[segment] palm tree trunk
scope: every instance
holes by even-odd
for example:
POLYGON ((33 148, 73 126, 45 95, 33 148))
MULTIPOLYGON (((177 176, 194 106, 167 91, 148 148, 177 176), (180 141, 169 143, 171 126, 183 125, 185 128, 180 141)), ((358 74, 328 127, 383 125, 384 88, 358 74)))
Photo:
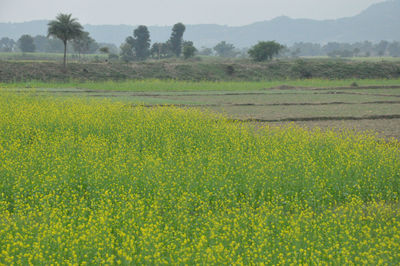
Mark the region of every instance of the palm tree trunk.
POLYGON ((64 56, 63 65, 65 71, 66 69, 66 55, 67 47, 67 43, 68 42, 64 41, 64 56))

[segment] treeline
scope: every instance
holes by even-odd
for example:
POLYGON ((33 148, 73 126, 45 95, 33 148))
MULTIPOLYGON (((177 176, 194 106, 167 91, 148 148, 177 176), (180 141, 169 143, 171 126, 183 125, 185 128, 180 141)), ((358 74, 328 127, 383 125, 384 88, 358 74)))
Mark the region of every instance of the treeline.
POLYGON ((293 57, 304 56, 319 56, 342 57, 380 57, 385 56, 396 57, 400 57, 400 42, 395 41, 391 42, 386 41, 382 41, 378 43, 373 43, 369 41, 364 41, 350 44, 346 43, 330 42, 324 45, 313 43, 296 43, 283 51, 282 55, 287 56, 293 57))
MULTIPOLYGON (((33 52, 56 53, 62 53, 64 50, 64 46, 61 40, 56 38, 49 38, 43 35, 32 36, 27 34, 23 35, 16 41, 8 37, 4 37, 0 39, 0 52, 33 52)), ((67 48, 68 52, 72 52, 79 55, 84 54, 90 54, 101 53, 104 47, 107 47, 108 51, 115 54, 119 52, 119 49, 114 44, 104 43, 97 43, 94 39, 90 37, 88 32, 84 32, 80 37, 74 40, 68 44, 67 48)))
MULTIPOLYGON (((194 46, 193 42, 183 40, 183 34, 185 30, 185 26, 181 23, 177 23, 172 30, 170 39, 163 43, 157 42, 150 45, 150 34, 146 26, 140 26, 134 30, 134 35, 127 37, 125 42, 119 47, 113 44, 107 43, 99 43, 89 36, 89 32, 84 32, 81 38, 76 39, 69 43, 67 47, 68 51, 79 55, 84 54, 90 54, 107 53, 112 58, 120 58, 125 61, 144 60, 148 58, 161 59, 183 55, 186 59, 195 55, 214 56, 229 58, 240 58, 249 57, 248 53, 249 49, 244 48, 240 49, 236 48, 233 44, 222 41, 213 47, 203 47, 199 49, 194 46)), ((349 43, 330 42, 324 45, 316 43, 296 43, 291 46, 286 46, 279 52, 279 57, 284 57, 293 58, 307 56, 352 57, 400 57, 400 42, 396 41, 391 42, 387 41, 382 41, 378 43, 373 43, 369 41, 349 43)), ((62 41, 56 38, 51 38, 41 35, 34 36, 26 35, 22 35, 17 41, 7 37, 0 38, 0 52, 33 52, 56 53, 62 53, 64 48, 62 41)))
POLYGON ((146 25, 139 25, 133 32, 133 36, 128 36, 120 48, 120 53, 121 59, 127 62, 132 61, 142 61, 149 58, 158 59, 173 57, 179 57, 183 54, 184 58, 187 59, 194 56, 197 50, 194 46, 192 41, 184 41, 183 36, 186 28, 184 24, 180 23, 177 23, 173 26, 170 38, 165 42, 157 42, 152 44, 151 46, 150 33, 146 25))
MULTIPOLYGON (((341 57, 381 57, 385 56, 392 57, 400 57, 400 42, 396 41, 390 42, 386 41, 382 41, 378 43, 373 43, 369 41, 363 41, 365 42, 349 43, 330 42, 326 44, 310 43, 303 43, 305 42, 296 43, 290 46, 285 46, 280 51, 278 57, 285 58, 295 58, 303 56, 318 56, 341 57)), ((232 44, 222 41, 212 48, 203 47, 198 53, 201 55, 214 56, 218 56, 228 58, 249 57, 248 48, 238 49, 232 44)))
MULTIPOLYGON (((222 41, 213 47, 204 47, 197 49, 192 42, 183 38, 186 29, 185 25, 181 23, 177 23, 173 26, 170 38, 164 42, 156 42, 151 45, 151 37, 147 26, 141 25, 133 30, 133 35, 126 38, 125 42, 118 47, 114 44, 102 43, 98 43, 90 36, 88 32, 84 31, 82 26, 78 23, 81 28, 76 36, 70 37, 66 43, 66 51, 70 53, 75 53, 79 57, 83 54, 89 54, 102 53, 107 54, 109 59, 122 60, 126 62, 135 61, 142 61, 149 58, 156 59, 160 59, 183 56, 186 60, 196 55, 211 56, 217 56, 227 58, 245 58, 249 57, 257 61, 263 61, 271 59, 275 56, 283 58, 293 58, 309 56, 352 57, 381 57, 385 56, 396 57, 400 57, 400 42, 396 41, 391 42, 387 41, 382 41, 378 43, 373 43, 368 41, 353 43, 348 43, 330 42, 326 44, 310 43, 299 42, 287 47, 273 41, 267 42, 260 42, 252 47, 248 48, 237 49, 233 44, 222 41)), ((17 41, 6 37, 0 38, 0 52, 33 52, 56 53, 63 53, 65 46, 61 38, 54 35, 43 36, 43 35, 32 36, 24 34, 17 41)), ((67 16, 72 22, 71 14, 60 14, 59 16, 67 16)))

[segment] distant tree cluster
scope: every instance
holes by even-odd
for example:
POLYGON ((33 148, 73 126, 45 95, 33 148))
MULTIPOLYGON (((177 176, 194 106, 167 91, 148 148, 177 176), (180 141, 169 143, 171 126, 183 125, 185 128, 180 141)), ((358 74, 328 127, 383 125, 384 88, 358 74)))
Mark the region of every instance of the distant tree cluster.
POLYGON ((151 46, 150 34, 146 26, 142 25, 138 26, 133 32, 133 36, 128 36, 125 41, 120 47, 120 53, 121 59, 127 62, 132 61, 142 61, 147 59, 150 57, 154 59, 160 59, 174 57, 179 57, 183 54, 184 58, 187 59, 193 57, 197 50, 191 41, 184 41, 183 37, 185 30, 185 25, 181 23, 178 23, 173 26, 170 38, 165 43, 156 42, 151 46))
POLYGON ((280 51, 284 48, 284 46, 274 41, 270 41, 266 42, 262 41, 257 44, 251 48, 248 52, 251 58, 256 61, 265 61, 270 60, 274 57, 272 56, 278 55, 280 51))
POLYGON ((0 39, 0 52, 15 52, 19 51, 24 52, 50 52, 48 53, 57 52, 63 52, 63 45, 61 41, 57 39, 52 38, 48 38, 42 35, 33 36, 26 34, 24 34, 16 41, 10 38, 4 37, 0 39))
POLYGON ((73 50, 79 54, 80 58, 81 54, 87 54, 96 52, 99 48, 100 48, 98 43, 92 38, 90 37, 88 32, 83 31, 78 38, 75 38, 72 42, 73 50))
POLYGON ((35 47, 33 38, 29 35, 22 35, 18 41, 18 45, 21 51, 25 53, 26 52, 33 52, 35 51, 35 47))
POLYGON ((236 50, 233 44, 227 43, 224 41, 223 41, 219 43, 212 49, 216 52, 217 56, 223 57, 226 58, 231 58, 236 57, 239 52, 236 50))
POLYGON ((0 39, 0 51, 3 52, 11 52, 15 51, 16 47, 16 44, 14 40, 10 38, 6 37, 4 37, 0 39))
MULTIPOLYGON (((5 37, 0 39, 0 52, 15 52, 19 51, 24 52, 34 52, 57 53, 62 53, 64 48, 63 42, 57 38, 47 37, 42 35, 38 35, 33 37, 30 35, 24 34, 16 41, 10 38, 5 37)), ((118 48, 112 44, 104 44, 98 43, 92 38, 91 38, 87 32, 84 32, 80 38, 75 38, 72 42, 67 44, 67 51, 76 53, 81 54, 91 54, 95 53, 100 52, 100 48, 104 46, 109 46, 114 53, 118 53, 118 48)))
POLYGON ((394 42, 382 41, 378 43, 373 43, 369 41, 359 42, 351 44, 348 43, 330 42, 324 45, 312 43, 296 43, 287 49, 286 56, 294 57, 301 56, 319 56, 342 57, 368 57, 372 56, 377 57, 387 56, 396 57, 400 57, 400 42, 394 42))

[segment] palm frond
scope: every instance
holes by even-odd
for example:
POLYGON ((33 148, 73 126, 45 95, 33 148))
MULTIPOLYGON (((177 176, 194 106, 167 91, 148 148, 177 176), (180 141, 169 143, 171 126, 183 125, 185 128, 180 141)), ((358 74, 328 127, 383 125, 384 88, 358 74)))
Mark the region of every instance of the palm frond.
POLYGON ((60 39, 64 42, 78 37, 82 34, 83 30, 83 28, 81 24, 75 18, 71 18, 72 14, 61 14, 57 15, 56 20, 53 20, 48 23, 48 37, 53 36, 60 39))

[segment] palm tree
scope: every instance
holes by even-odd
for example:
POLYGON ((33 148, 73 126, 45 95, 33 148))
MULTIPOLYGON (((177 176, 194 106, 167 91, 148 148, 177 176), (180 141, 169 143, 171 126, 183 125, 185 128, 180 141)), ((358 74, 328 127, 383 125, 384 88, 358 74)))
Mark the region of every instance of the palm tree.
POLYGON ((56 16, 56 20, 53 20, 48 23, 48 37, 51 36, 58 38, 63 42, 64 46, 64 60, 63 64, 65 70, 66 68, 66 59, 67 41, 78 38, 83 34, 83 28, 81 24, 75 18, 71 18, 72 14, 60 14, 56 16))

